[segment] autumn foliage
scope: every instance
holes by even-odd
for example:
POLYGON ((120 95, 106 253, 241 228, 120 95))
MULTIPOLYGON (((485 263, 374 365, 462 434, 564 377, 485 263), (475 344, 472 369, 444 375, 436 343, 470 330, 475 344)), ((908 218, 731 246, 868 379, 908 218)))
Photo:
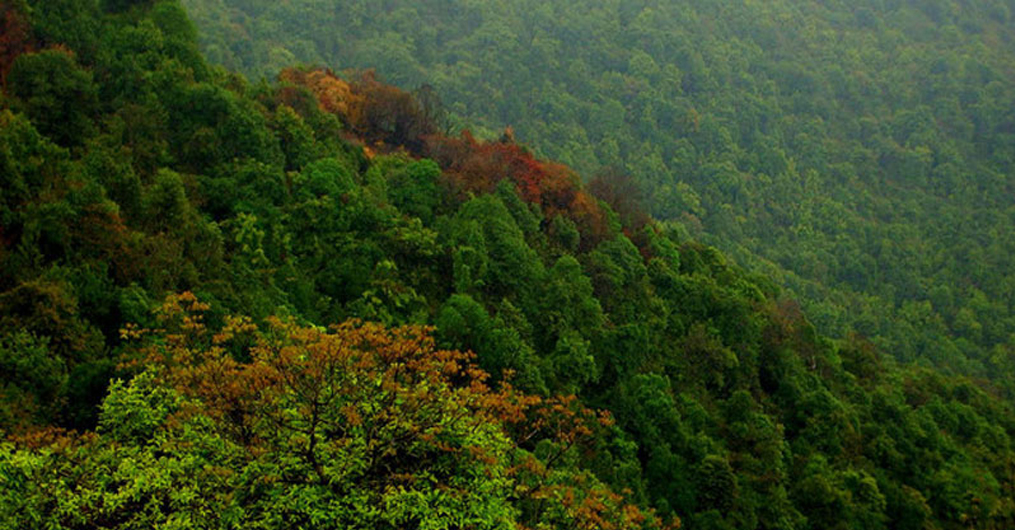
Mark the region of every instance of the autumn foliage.
POLYGON ((504 179, 513 183, 522 198, 528 202, 538 204, 548 219, 558 214, 563 215, 575 222, 583 236, 582 244, 588 248, 607 237, 609 230, 604 212, 596 199, 583 190, 580 177, 572 170, 562 164, 537 160, 527 149, 509 140, 494 142, 479 142, 467 130, 459 137, 433 136, 428 138, 426 154, 440 164, 451 188, 463 196, 472 193, 489 193, 504 179))
POLYGON ((604 201, 618 214, 629 237, 651 223, 652 221, 645 207, 646 202, 644 193, 631 175, 615 168, 606 168, 598 173, 589 183, 588 190, 596 197, 604 201))
MULTIPOLYGON (((363 499, 372 506, 390 506, 399 498, 392 491, 412 491, 424 495, 435 487, 456 511, 491 510, 511 498, 513 507, 504 510, 516 528, 659 528, 662 522, 614 493, 591 474, 575 467, 568 455, 589 448, 604 426, 613 424, 609 414, 585 408, 575 396, 546 398, 524 394, 506 383, 491 387, 487 374, 475 366, 472 353, 438 349, 427 328, 416 326, 387 329, 378 324, 350 321, 326 329, 301 326, 289 320, 274 318, 261 330, 247 318, 228 317, 214 332, 205 322, 210 307, 190 293, 169 296, 157 311, 160 330, 124 329, 123 338, 142 345, 126 366, 156 368, 160 383, 186 401, 170 419, 170 426, 192 424, 195 418, 210 418, 223 438, 242 449, 243 458, 259 459, 260 483, 277 488, 340 488, 347 499, 363 499)), ((297 507, 275 507, 296 522, 306 516, 297 507)), ((426 515, 407 516, 399 523, 410 524, 414 517, 438 517, 440 510, 429 505, 426 515)))
MULTIPOLYGON (((1015 417, 1010 406, 1015 360, 1003 313, 980 291, 971 305, 960 282, 906 282, 903 327, 891 331, 894 311, 867 299, 855 305, 871 339, 823 337, 817 329, 850 330, 839 300, 816 306, 815 322, 745 259, 760 246, 737 247, 736 260, 693 239, 746 224, 736 205, 770 205, 755 192, 787 194, 799 208, 759 210, 803 235, 850 213, 812 200, 816 174, 779 139, 736 146, 751 130, 731 126, 734 118, 762 123, 768 108, 751 99, 737 112, 702 117, 697 137, 680 124, 694 94, 711 94, 706 67, 716 56, 670 55, 665 65, 622 53, 594 83, 496 83, 481 91, 501 117, 524 108, 535 120, 514 121, 526 143, 543 120, 574 167, 593 168, 608 160, 622 167, 584 185, 574 170, 533 156, 507 127, 503 135, 452 133, 435 90, 404 91, 383 84, 372 73, 335 75, 327 70, 287 70, 276 85, 249 82, 203 62, 185 7, 225 3, 196 0, 0 0, 3 60, 10 62, 0 110, 0 529, 377 529, 536 530, 658 528, 680 516, 694 529, 902 529, 1015 528, 1015 417), (922 351, 998 374, 992 383, 895 364, 887 354, 901 343, 900 360, 922 351), (652 192, 652 206, 700 224, 649 221, 627 172, 674 176, 652 192), (667 143, 632 141, 622 127, 637 121, 664 133, 667 143), (961 349, 933 349, 950 332, 954 311, 961 349), (573 97, 538 97, 528 106, 526 90, 574 91, 573 97), (667 92, 649 90, 644 77, 658 78, 667 92), (990 343, 990 356, 962 355, 990 343)), ((940 159, 923 111, 858 132, 896 154, 903 144, 920 154, 902 168, 939 172, 963 160, 940 159)), ((286 2, 271 2, 270 17, 343 14, 341 4, 401 18, 387 29, 406 29, 398 2, 286 2)), ((881 240, 880 260, 850 262, 849 279, 893 283, 911 231, 881 240)), ((763 269, 798 268, 816 260, 835 277, 836 248, 817 249, 803 245, 763 269)), ((399 61, 419 45, 385 29, 362 55, 399 61)), ((458 58, 438 79, 459 110, 469 90, 448 90, 484 65, 458 58)), ((993 84, 976 115, 999 116, 1005 102, 993 84)), ((344 17, 307 31, 355 37, 344 17)), ((272 41, 271 64, 309 49, 272 41)), ((785 277, 795 292, 826 292, 802 278, 785 277)), ((998 122, 957 123, 976 138, 998 122)), ((499 46, 486 46, 489 65, 515 54, 499 46)), ((654 17, 623 17, 642 37, 654 17)), ((792 134, 791 143, 829 146, 819 136, 792 134)), ((513 28, 481 24, 487 43, 513 28)), ((226 32, 242 33, 244 22, 225 12, 226 32)), ((961 259, 990 262, 989 253, 957 252, 961 259)), ((832 164, 836 178, 854 184, 855 174, 832 164)), ((446 20, 453 8, 425 18, 428 26, 446 20)), ((1004 293, 1005 282, 973 281, 1004 293)), ((948 56, 932 70, 955 70, 948 56)), ((807 106, 813 90, 795 91, 807 106)), ((571 64, 565 78, 588 69, 571 64)), ((526 53, 532 65, 553 63, 526 53)))
POLYGON ((293 86, 305 87, 317 98, 320 110, 337 115, 356 137, 368 147, 391 150, 401 148, 414 155, 432 158, 442 167, 446 184, 454 194, 463 199, 471 194, 490 193, 503 179, 512 182, 523 199, 540 206, 547 219, 559 214, 573 220, 582 234, 582 247, 591 248, 610 234, 605 213, 595 198, 583 189, 580 176, 563 164, 538 160, 524 147, 514 142, 512 134, 508 133, 498 142, 477 141, 467 130, 457 137, 443 134, 442 113, 431 97, 418 97, 379 81, 371 70, 360 74, 350 83, 326 69, 307 70, 286 69, 279 79, 290 87, 279 89, 280 102, 291 103, 293 86))
POLYGON ((438 132, 439 126, 433 113, 412 95, 397 88, 380 82, 373 71, 369 70, 358 74, 350 84, 327 69, 308 70, 289 68, 280 73, 280 80, 284 84, 307 87, 317 99, 321 110, 337 115, 356 137, 368 146, 403 148, 414 154, 420 155, 424 146, 423 139, 438 132))
MULTIPOLYGON (((288 68, 281 72, 279 79, 283 84, 300 86, 309 89, 316 98, 321 110, 343 117, 349 123, 357 123, 365 100, 361 95, 353 94, 353 86, 326 69, 306 70, 294 68, 288 68)), ((282 101, 297 109, 290 101, 282 101)), ((280 89, 280 94, 286 95, 286 91, 280 89)))

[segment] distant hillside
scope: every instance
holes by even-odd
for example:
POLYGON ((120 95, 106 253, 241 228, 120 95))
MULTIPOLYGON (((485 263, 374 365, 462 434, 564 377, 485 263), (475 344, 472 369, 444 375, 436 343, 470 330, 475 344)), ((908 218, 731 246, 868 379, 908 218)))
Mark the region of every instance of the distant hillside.
POLYGON ((466 1, 332 1, 185 0, 211 61, 270 80, 295 60, 335 68, 374 68, 388 80, 408 90, 427 83, 446 101, 458 124, 493 138, 508 124, 541 155, 571 165, 589 180, 603 169, 633 175, 655 216, 677 222, 691 235, 722 248, 739 263, 774 277, 800 299, 820 330, 840 338, 859 333, 898 358, 998 378, 1012 378, 1015 314, 1015 47, 1011 0, 818 2, 813 0, 668 2, 639 0, 470 2, 466 1))
POLYGON ((631 180, 612 172, 585 185, 572 168, 537 156, 506 131, 492 142, 447 132, 447 115, 431 89, 408 93, 365 73, 341 76, 325 69, 289 67, 273 83, 256 83, 205 62, 186 14, 178 2, 39 0, 2 5, 4 95, 0 101, 0 528, 258 528, 677 529, 1002 529, 1015 525, 1015 414, 999 383, 897 363, 859 335, 838 340, 819 333, 798 305, 763 275, 746 273, 715 249, 641 211, 631 180))

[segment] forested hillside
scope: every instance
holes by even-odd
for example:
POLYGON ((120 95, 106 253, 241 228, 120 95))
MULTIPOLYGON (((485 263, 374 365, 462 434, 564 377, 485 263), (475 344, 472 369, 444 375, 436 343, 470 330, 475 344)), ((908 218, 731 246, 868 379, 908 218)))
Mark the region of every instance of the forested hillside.
MULTIPOLYGON (((1003 529, 1015 526, 1015 412, 1001 382, 903 364, 858 335, 838 340, 818 332, 795 301, 765 276, 746 272, 672 223, 656 222, 632 199, 632 182, 614 174, 585 185, 572 167, 535 155, 507 131, 495 140, 448 132, 449 116, 433 89, 405 92, 367 72, 340 76, 326 69, 288 66, 271 82, 254 82, 205 61, 187 14, 177 0, 7 0, 0 10, 0 529, 184 528, 767 529, 1003 529)), ((355 30, 353 18, 329 31, 355 30)))
POLYGON ((775 1, 543 0, 476 1, 184 0, 211 60, 259 78, 273 79, 281 68, 297 61, 336 68, 374 68, 392 83, 408 89, 428 83, 448 102, 458 124, 494 138, 508 125, 539 154, 566 163, 590 179, 600 172, 633 174, 655 216, 676 222, 692 236, 723 249, 738 263, 771 276, 798 297, 821 331, 841 339, 859 333, 896 357, 983 376, 1012 378, 1015 317, 1015 48, 1011 0, 862 0, 850 2, 775 1))

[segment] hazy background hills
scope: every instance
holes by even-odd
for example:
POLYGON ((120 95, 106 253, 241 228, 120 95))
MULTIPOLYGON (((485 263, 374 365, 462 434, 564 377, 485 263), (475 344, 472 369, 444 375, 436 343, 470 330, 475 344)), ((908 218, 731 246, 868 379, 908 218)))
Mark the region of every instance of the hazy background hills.
POLYGON ((840 338, 858 332, 902 360, 925 362, 976 374, 1011 373, 1015 298, 1015 49, 1011 1, 701 1, 476 1, 184 0, 210 60, 259 78, 273 79, 281 67, 298 62, 345 68, 374 68, 387 80, 408 89, 432 84, 461 126, 492 138, 508 125, 540 154, 571 164, 589 178, 604 170, 634 175, 654 216, 679 223, 684 231, 726 250, 736 261, 774 277, 802 302, 820 330, 840 338))
POLYGON ((868 5, 867 10, 815 4, 556 4, 260 2, 191 4, 200 32, 178 0, 0 0, 0 529, 13 528, 574 528, 728 530, 1005 530, 1015 527, 1015 415, 1012 398, 1010 103, 1006 11, 1001 4, 868 5), (431 82, 414 95, 363 73, 289 65, 297 59, 346 66, 374 66, 405 87, 431 82), (435 96, 443 96, 455 122, 479 135, 448 133, 435 96), (640 211, 638 197, 665 221, 640 211))

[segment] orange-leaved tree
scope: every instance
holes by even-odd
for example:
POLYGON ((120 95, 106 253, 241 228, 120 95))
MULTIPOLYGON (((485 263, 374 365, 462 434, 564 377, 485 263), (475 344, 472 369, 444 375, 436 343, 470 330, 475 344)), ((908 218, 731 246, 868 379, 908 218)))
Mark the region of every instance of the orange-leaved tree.
POLYGON ((98 437, 0 452, 0 476, 16 477, 0 498, 0 515, 66 525, 150 526, 185 521, 204 527, 309 528, 640 528, 661 526, 655 517, 632 506, 575 463, 573 455, 607 418, 581 406, 574 398, 543 399, 522 394, 507 384, 492 389, 468 353, 436 349, 427 327, 388 328, 355 320, 325 329, 273 318, 260 328, 247 318, 227 317, 210 329, 210 308, 188 292, 168 298, 157 313, 163 327, 157 330, 124 329, 123 337, 141 344, 131 366, 141 371, 130 383, 116 382, 104 404, 98 437), (126 468, 135 480, 114 479, 126 468), (56 502, 66 509, 56 513, 49 508, 56 502), (58 478, 69 472, 72 482, 58 478))
MULTIPOLYGON (((289 68, 280 73, 280 80, 287 85, 305 87, 317 98, 320 109, 338 116, 354 135, 368 146, 396 149, 402 148, 416 155, 421 155, 426 137, 442 132, 441 113, 435 94, 428 90, 421 90, 420 95, 425 97, 422 102, 411 94, 393 86, 381 82, 372 70, 361 72, 349 83, 327 69, 305 69, 289 68)), ((284 86, 282 92, 283 97, 287 91, 284 86)))
POLYGON ((441 166, 445 183, 462 199, 472 194, 492 192, 503 179, 510 181, 524 200, 539 205, 548 220, 560 214, 574 222, 582 236, 582 248, 589 250, 612 234, 608 215, 594 196, 583 189, 580 176, 566 165, 536 159, 532 153, 514 141, 510 128, 499 142, 478 142, 467 130, 457 137, 447 135, 446 118, 432 89, 424 86, 414 95, 380 81, 373 71, 364 71, 348 83, 328 69, 300 69, 290 68, 280 73, 280 80, 286 85, 279 89, 276 99, 294 108, 300 108, 299 96, 291 88, 304 87, 317 99, 319 109, 337 115, 352 135, 370 149, 404 150, 414 155, 432 158, 441 166))

